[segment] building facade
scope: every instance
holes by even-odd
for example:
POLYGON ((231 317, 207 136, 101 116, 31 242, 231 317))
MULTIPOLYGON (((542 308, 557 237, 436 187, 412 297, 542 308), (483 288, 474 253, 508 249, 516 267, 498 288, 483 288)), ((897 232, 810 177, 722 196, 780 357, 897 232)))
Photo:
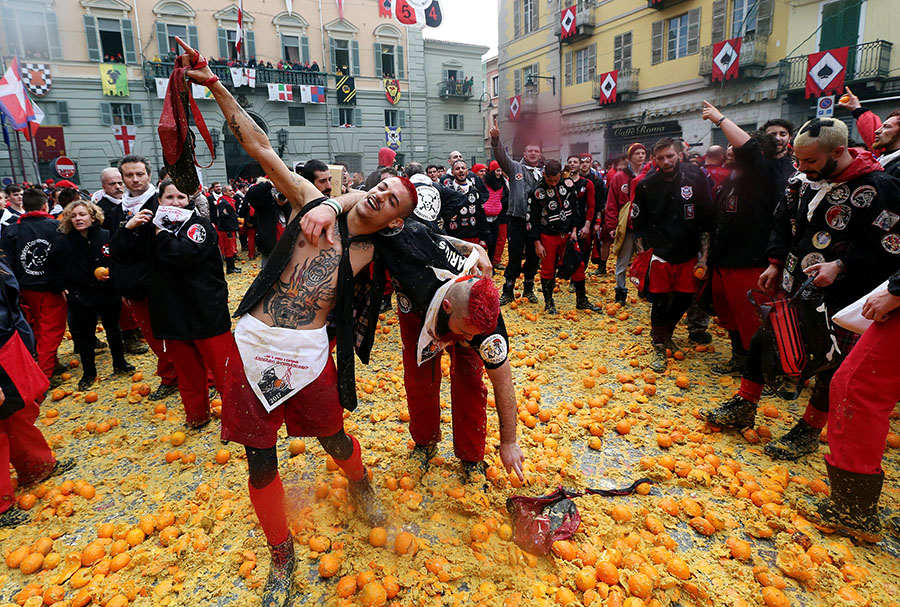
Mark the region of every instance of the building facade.
POLYGON ((484 139, 484 148, 487 159, 492 157, 489 132, 493 125, 498 124, 500 105, 500 83, 498 61, 496 54, 483 62, 483 72, 482 95, 480 103, 480 108, 483 117, 484 139))
POLYGON ((806 68, 806 53, 849 45, 859 68, 848 67, 847 82, 859 85, 872 99, 894 89, 888 74, 897 57, 889 42, 898 22, 888 14, 889 4, 856 0, 804 0, 788 3, 771 0, 553 0, 548 3, 535 0, 501 0, 499 41, 500 119, 504 142, 519 153, 527 139, 541 139, 548 157, 587 152, 605 160, 622 153, 628 144, 637 140, 649 145, 662 136, 678 137, 700 149, 726 141, 720 130, 701 119, 702 100, 707 99, 748 131, 777 116, 800 122, 815 114, 815 101, 803 97, 806 68), (737 77, 723 82, 711 82, 714 43, 740 37, 742 44, 737 77), (605 102, 603 86, 607 74, 616 70, 617 90, 615 101, 605 102), (575 17, 569 35, 563 35, 562 10, 572 5, 575 17), (521 108, 516 117, 510 108, 511 104, 521 108))
MULTIPOLYGON (((6 68, 14 56, 27 68, 34 100, 45 113, 44 126, 59 125, 45 145, 44 128, 38 138, 41 178, 60 178, 53 170, 54 147, 77 162, 77 181, 94 188, 100 170, 122 156, 123 125, 132 151, 149 157, 156 168, 163 162, 156 128, 163 104, 161 87, 170 74, 176 35, 182 37, 215 62, 213 70, 263 129, 288 164, 313 158, 345 164, 352 171, 374 169, 378 150, 399 132, 398 159, 426 161, 433 156, 429 142, 434 130, 427 113, 452 114, 459 104, 438 94, 440 67, 430 70, 429 51, 435 51, 438 67, 448 60, 444 47, 423 39, 421 31, 379 16, 377 3, 362 7, 347 5, 342 18, 335 3, 315 0, 295 0, 290 14, 282 1, 248 0, 243 1, 243 50, 236 53, 237 5, 198 0, 165 0, 142 2, 119 0, 0 0, 0 47, 6 68), (269 84, 292 86, 293 101, 270 101, 269 84), (394 79, 400 96, 387 93, 394 79), (255 72, 230 68, 255 64, 255 72), (336 86, 345 75, 351 77, 339 91, 336 86), (317 103, 319 88, 324 87, 324 103, 317 103), (49 89, 40 84, 49 77, 49 89)), ((211 131, 216 154, 214 160, 198 138, 198 161, 211 166, 202 170, 204 182, 259 175, 259 167, 242 150, 226 127, 218 106, 199 89, 197 103, 211 131)), ((478 151, 483 143, 475 111, 471 120, 460 119, 452 138, 478 151)), ((6 154, 0 161, 0 177, 22 176, 16 149, 11 164, 6 154)), ((34 181, 29 143, 22 142, 26 178, 34 181)), ((481 55, 483 48, 453 44, 455 56, 481 55)))

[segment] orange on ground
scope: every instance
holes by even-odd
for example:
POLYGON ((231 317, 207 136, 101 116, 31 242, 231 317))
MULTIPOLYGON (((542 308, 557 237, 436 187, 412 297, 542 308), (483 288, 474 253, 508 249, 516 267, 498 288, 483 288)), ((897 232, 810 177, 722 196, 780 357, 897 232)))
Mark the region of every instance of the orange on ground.
POLYGON ((382 527, 374 527, 369 532, 368 540, 370 544, 375 547, 381 547, 385 546, 387 539, 387 534, 386 530, 382 527))
POLYGON ((322 556, 319 561, 318 572, 321 577, 329 578, 334 576, 340 568, 341 563, 337 556, 330 553, 322 556))
POLYGON ((225 449, 221 449, 217 451, 215 456, 215 460, 218 464, 225 465, 229 460, 231 455, 230 451, 225 449))

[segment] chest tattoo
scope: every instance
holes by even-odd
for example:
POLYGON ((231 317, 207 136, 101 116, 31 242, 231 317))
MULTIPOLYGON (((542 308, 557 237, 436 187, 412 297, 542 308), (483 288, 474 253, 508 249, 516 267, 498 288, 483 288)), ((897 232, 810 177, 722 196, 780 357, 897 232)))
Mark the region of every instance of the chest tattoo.
POLYGON ((296 329, 311 324, 320 310, 333 302, 336 292, 333 279, 340 262, 340 255, 335 249, 322 250, 313 258, 308 258, 301 264, 296 264, 288 281, 278 280, 263 300, 263 312, 272 317, 274 327, 296 329))

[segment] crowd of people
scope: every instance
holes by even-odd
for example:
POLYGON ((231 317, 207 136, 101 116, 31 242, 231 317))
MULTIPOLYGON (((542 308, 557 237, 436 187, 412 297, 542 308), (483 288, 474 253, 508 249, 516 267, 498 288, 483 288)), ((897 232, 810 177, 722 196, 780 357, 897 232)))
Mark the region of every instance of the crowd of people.
POLYGON ((615 258, 615 303, 629 306, 629 286, 651 303, 648 368, 663 374, 677 346, 673 332, 684 319, 691 342, 708 343, 710 315, 729 333, 732 356, 712 371, 741 375, 740 389, 731 399, 701 412, 709 424, 740 429, 754 426, 759 399, 768 389, 788 397, 801 380, 815 382, 804 415, 787 434, 765 445, 772 459, 793 460, 816 452, 822 427, 829 423, 831 497, 797 504, 810 519, 873 542, 883 534, 877 508, 884 476, 880 465, 890 414, 900 395, 890 361, 900 330, 900 238, 900 110, 881 120, 847 93, 865 145, 850 146, 846 124, 836 119, 813 119, 799 128, 775 118, 753 133, 745 132, 709 103, 702 114, 728 137, 728 149, 712 145, 698 163, 681 141, 663 137, 649 147, 636 142, 602 171, 589 153, 547 159, 537 141, 526 146, 521 160, 512 159, 495 126, 490 133, 494 160, 471 166, 454 150, 446 166, 396 165, 394 151, 384 147, 370 176, 344 174, 338 186, 325 162, 313 159, 291 171, 197 52, 186 46, 179 61, 192 81, 208 86, 241 144, 268 175, 255 183, 213 183, 200 192, 186 192, 138 155, 127 155, 99 175, 100 190, 87 197, 69 182, 7 187, 0 229, 0 526, 28 520, 14 505, 9 463, 24 486, 67 467, 54 459, 34 421, 44 394, 63 371, 57 355, 67 324, 82 367, 78 390, 89 390, 96 380, 95 351, 108 346, 116 374, 134 371, 126 356, 153 350, 160 382, 150 400, 179 393, 189 429, 210 423, 210 388, 223 396, 221 438, 246 446, 249 496, 271 549, 271 568, 263 592, 266 605, 287 604, 295 561, 275 447, 279 428, 286 424, 289 436, 315 436, 349 480, 348 493, 371 526, 382 524, 385 516, 363 461, 360 440, 344 429, 345 412, 356 409, 355 357, 368 363, 379 311, 397 302, 415 476, 426 473, 441 437, 441 353, 449 354, 453 448, 469 483, 483 482, 488 408, 484 373, 492 385, 499 423, 501 463, 521 478, 524 456, 517 439, 517 406, 502 308, 515 300, 518 279, 525 302, 539 303, 534 281, 539 274, 544 313, 557 315, 556 295, 568 280, 577 310, 599 311, 586 292, 586 272, 604 275, 610 255, 615 258), (233 329, 225 274, 237 273, 240 253, 260 258, 261 269, 237 306, 233 329), (757 313, 748 292, 815 310, 787 328, 757 313), (830 317, 859 299, 871 326, 861 335, 832 324, 830 317), (789 366, 785 343, 826 343, 825 354, 789 366), (97 340, 97 318, 104 324, 106 344, 97 340), (496 289, 491 275, 503 270, 502 287, 496 289))

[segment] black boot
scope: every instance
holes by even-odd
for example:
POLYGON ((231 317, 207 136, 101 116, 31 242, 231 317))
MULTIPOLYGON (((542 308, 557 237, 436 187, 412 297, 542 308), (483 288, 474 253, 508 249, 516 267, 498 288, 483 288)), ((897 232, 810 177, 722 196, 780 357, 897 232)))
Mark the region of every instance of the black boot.
POLYGON ((148 401, 156 401, 167 397, 177 392, 178 388, 177 381, 176 383, 168 385, 161 383, 155 391, 148 395, 148 401))
POLYGON ((871 474, 863 474, 846 471, 833 466, 826 462, 831 489, 830 498, 801 497, 796 504, 797 510, 812 522, 821 525, 835 528, 864 542, 877 543, 882 539, 882 527, 878 511, 878 502, 881 492, 885 473, 871 474))
POLYGON ((226 274, 234 274, 241 273, 240 269, 236 268, 235 263, 235 257, 225 258, 227 269, 226 274))
POLYGON ((591 303, 588 299, 586 295, 585 280, 573 282, 575 287, 576 299, 576 309, 580 309, 589 310, 593 312, 598 312, 602 309, 591 303))
POLYGON ((627 303, 627 295, 628 293, 627 288, 615 288, 615 302, 623 305, 627 303))
POLYGON ((553 290, 555 286, 555 279, 543 279, 542 277, 541 282, 542 293, 544 298, 545 310, 548 314, 557 314, 557 310, 555 304, 553 294, 553 290))
POLYGON ((507 280, 504 284, 502 288, 502 293, 500 299, 500 305, 506 305, 510 303, 514 300, 514 292, 515 282, 507 280))
POLYGON ((113 365, 114 369, 114 375, 133 373, 136 369, 135 365, 130 364, 124 357, 117 361, 114 361, 113 365))
POLYGON ((437 445, 422 445, 416 444, 410 455, 410 459, 413 469, 413 478, 418 483, 424 476, 427 472, 430 466, 430 462, 436 453, 437 449, 437 445))
POLYGON ((136 355, 148 352, 149 348, 146 344, 141 341, 141 334, 140 329, 122 331, 124 349, 125 353, 136 355))
POLYGON ((383 526, 387 518, 382 504, 374 490, 369 480, 368 473, 363 478, 357 481, 350 481, 348 491, 351 499, 361 514, 363 515, 370 527, 378 527, 383 526))
POLYGON ((689 340, 693 343, 699 344, 703 345, 711 343, 712 337, 708 331, 702 330, 697 331, 693 331, 689 333, 689 340))
POLYGON ((814 453, 818 450, 818 446, 821 429, 812 427, 801 418, 794 427, 784 436, 768 443, 763 451, 773 459, 795 461, 808 454, 814 453))
POLYGON ((292 581, 295 565, 295 558, 293 538, 289 533, 288 538, 279 545, 268 545, 271 555, 271 562, 268 577, 263 590, 262 607, 285 607, 290 605, 292 581))
POLYGON ((83 374, 81 378, 78 383, 78 390, 83 392, 90 390, 91 387, 96 379, 96 374, 83 374))
POLYGON ((747 360, 747 356, 746 352, 742 353, 733 352, 732 356, 728 361, 712 365, 711 369, 714 373, 722 375, 729 375, 738 374, 742 372, 747 360))
POLYGON ((753 427, 755 423, 757 404, 751 402, 736 394, 731 399, 715 409, 705 409, 701 410, 700 415, 708 422, 720 426, 739 428, 753 427))
POLYGON ((477 461, 473 462, 469 461, 461 460, 463 468, 466 484, 471 484, 480 485, 482 490, 486 492, 487 488, 486 466, 483 461, 477 461))
POLYGON ((538 303, 538 299, 534 291, 534 280, 525 280, 524 285, 523 296, 526 297, 529 302, 534 304, 538 303))

